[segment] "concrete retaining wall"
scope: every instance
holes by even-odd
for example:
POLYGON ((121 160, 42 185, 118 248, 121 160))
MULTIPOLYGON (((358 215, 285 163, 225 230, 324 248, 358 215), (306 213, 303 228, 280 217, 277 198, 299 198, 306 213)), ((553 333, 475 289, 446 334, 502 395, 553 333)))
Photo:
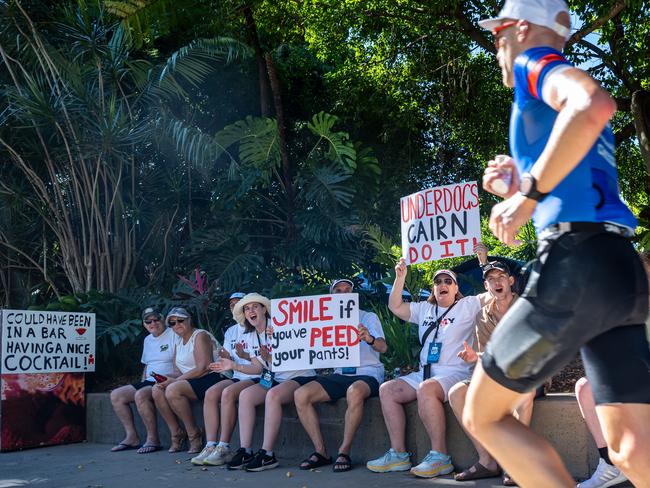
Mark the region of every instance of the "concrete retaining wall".
MULTIPOLYGON (((598 463, 598 453, 579 411, 574 395, 562 394, 552 394, 535 401, 532 428, 550 441, 560 454, 573 476, 577 478, 587 478, 598 463)), ((389 441, 378 398, 371 398, 366 403, 363 421, 353 443, 352 458, 355 463, 363 463, 384 453, 389 448, 389 441)), ((87 438, 89 442, 115 444, 123 439, 123 429, 112 409, 109 393, 87 395, 87 438)), ((294 458, 297 463, 314 450, 300 423, 293 405, 284 408, 283 426, 275 449, 282 458, 294 458)), ((476 462, 476 453, 471 443, 456 420, 450 407, 446 404, 447 444, 456 468, 463 469, 476 462)), ((319 406, 322 431, 330 453, 334 455, 343 435, 343 422, 346 404, 343 398, 334 404, 323 404, 319 406)), ((417 406, 415 402, 406 406, 407 418, 407 449, 414 454, 414 459, 420 460, 430 448, 428 437, 417 413, 417 406)), ((262 442, 263 408, 257 410, 257 421, 253 448, 258 450, 262 442)), ((169 445, 169 431, 159 416, 160 435, 163 445, 169 445)), ((198 403, 193 406, 195 416, 202 427, 202 404, 198 403)), ((145 437, 144 427, 136 412, 136 425, 143 441, 145 437)), ((234 431, 233 444, 238 448, 238 432, 234 431)))

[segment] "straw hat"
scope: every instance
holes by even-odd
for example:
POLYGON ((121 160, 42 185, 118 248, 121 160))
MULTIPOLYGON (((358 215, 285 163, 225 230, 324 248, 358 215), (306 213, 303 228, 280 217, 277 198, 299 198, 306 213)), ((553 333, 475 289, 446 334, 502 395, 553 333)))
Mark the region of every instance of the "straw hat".
POLYGON ((243 325, 245 320, 244 311, 244 306, 251 303, 258 303, 264 306, 269 314, 271 313, 271 301, 267 298, 257 293, 249 293, 240 300, 236 304, 233 309, 233 315, 235 319, 239 324, 243 325))

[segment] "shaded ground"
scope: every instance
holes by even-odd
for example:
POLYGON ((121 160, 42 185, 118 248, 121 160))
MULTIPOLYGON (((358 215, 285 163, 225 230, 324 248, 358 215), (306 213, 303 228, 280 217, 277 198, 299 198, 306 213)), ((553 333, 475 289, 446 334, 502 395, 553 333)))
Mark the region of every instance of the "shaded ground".
POLYGON ((330 466, 312 471, 301 471, 294 466, 295 460, 280 459, 281 467, 261 473, 249 473, 237 471, 229 471, 219 467, 202 468, 190 465, 188 453, 170 454, 164 451, 140 456, 133 451, 114 453, 109 452, 110 445, 83 443, 0 454, 0 488, 28 486, 38 488, 129 488, 134 487, 179 488, 233 487, 242 488, 258 488, 263 485, 275 488, 328 488, 343 483, 347 486, 362 486, 366 488, 399 488, 409 486, 448 486, 488 488, 501 487, 501 478, 495 478, 469 483, 457 483, 449 476, 433 480, 417 479, 407 473, 375 474, 358 465, 348 473, 333 473, 330 466))

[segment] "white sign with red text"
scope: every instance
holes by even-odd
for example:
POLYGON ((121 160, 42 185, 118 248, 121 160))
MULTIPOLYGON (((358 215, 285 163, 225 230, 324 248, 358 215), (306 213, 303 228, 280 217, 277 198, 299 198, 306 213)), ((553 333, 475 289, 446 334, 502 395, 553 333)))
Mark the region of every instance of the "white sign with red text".
POLYGON ((360 362, 358 326, 359 322, 359 299, 356 293, 283 298, 271 300, 271 322, 273 327, 272 350, 273 359, 272 368, 273 372, 342 367, 358 367, 360 362))
POLYGON ((464 256, 473 254, 473 245, 480 241, 480 224, 478 186, 476 182, 467 182, 431 188, 401 198, 400 203, 401 216, 402 256, 408 265, 445 258, 464 256))
POLYGON ((95 372, 95 313, 10 310, 1 310, 0 314, 1 336, 2 345, 1 352, 1 374, 26 373, 81 372, 95 372))

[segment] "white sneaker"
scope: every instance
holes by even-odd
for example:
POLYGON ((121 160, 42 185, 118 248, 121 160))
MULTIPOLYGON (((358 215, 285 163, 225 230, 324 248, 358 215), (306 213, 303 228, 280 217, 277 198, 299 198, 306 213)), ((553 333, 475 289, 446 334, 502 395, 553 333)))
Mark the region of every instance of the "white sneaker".
POLYGON ((454 469, 450 456, 444 454, 436 451, 431 450, 425 457, 422 462, 410 470, 411 473, 416 476, 426 478, 430 478, 451 473, 454 469))
POLYGON ((191 459, 191 463, 195 465, 203 465, 205 459, 211 454, 212 454, 216 447, 217 446, 207 446, 203 448, 203 449, 199 454, 191 459))
POLYGON ((408 453, 398 453, 392 448, 382 456, 374 460, 368 461, 366 465, 369 470, 380 473, 395 471, 408 471, 411 467, 410 457, 408 453))
POLYGON ((234 453, 228 448, 224 446, 216 446, 213 451, 203 461, 203 465, 219 466, 224 464, 230 461, 233 457, 234 453))
POLYGON ((591 477, 577 485, 578 488, 604 488, 611 487, 620 483, 627 481, 626 476, 616 467, 608 464, 601 458, 595 471, 591 477))

